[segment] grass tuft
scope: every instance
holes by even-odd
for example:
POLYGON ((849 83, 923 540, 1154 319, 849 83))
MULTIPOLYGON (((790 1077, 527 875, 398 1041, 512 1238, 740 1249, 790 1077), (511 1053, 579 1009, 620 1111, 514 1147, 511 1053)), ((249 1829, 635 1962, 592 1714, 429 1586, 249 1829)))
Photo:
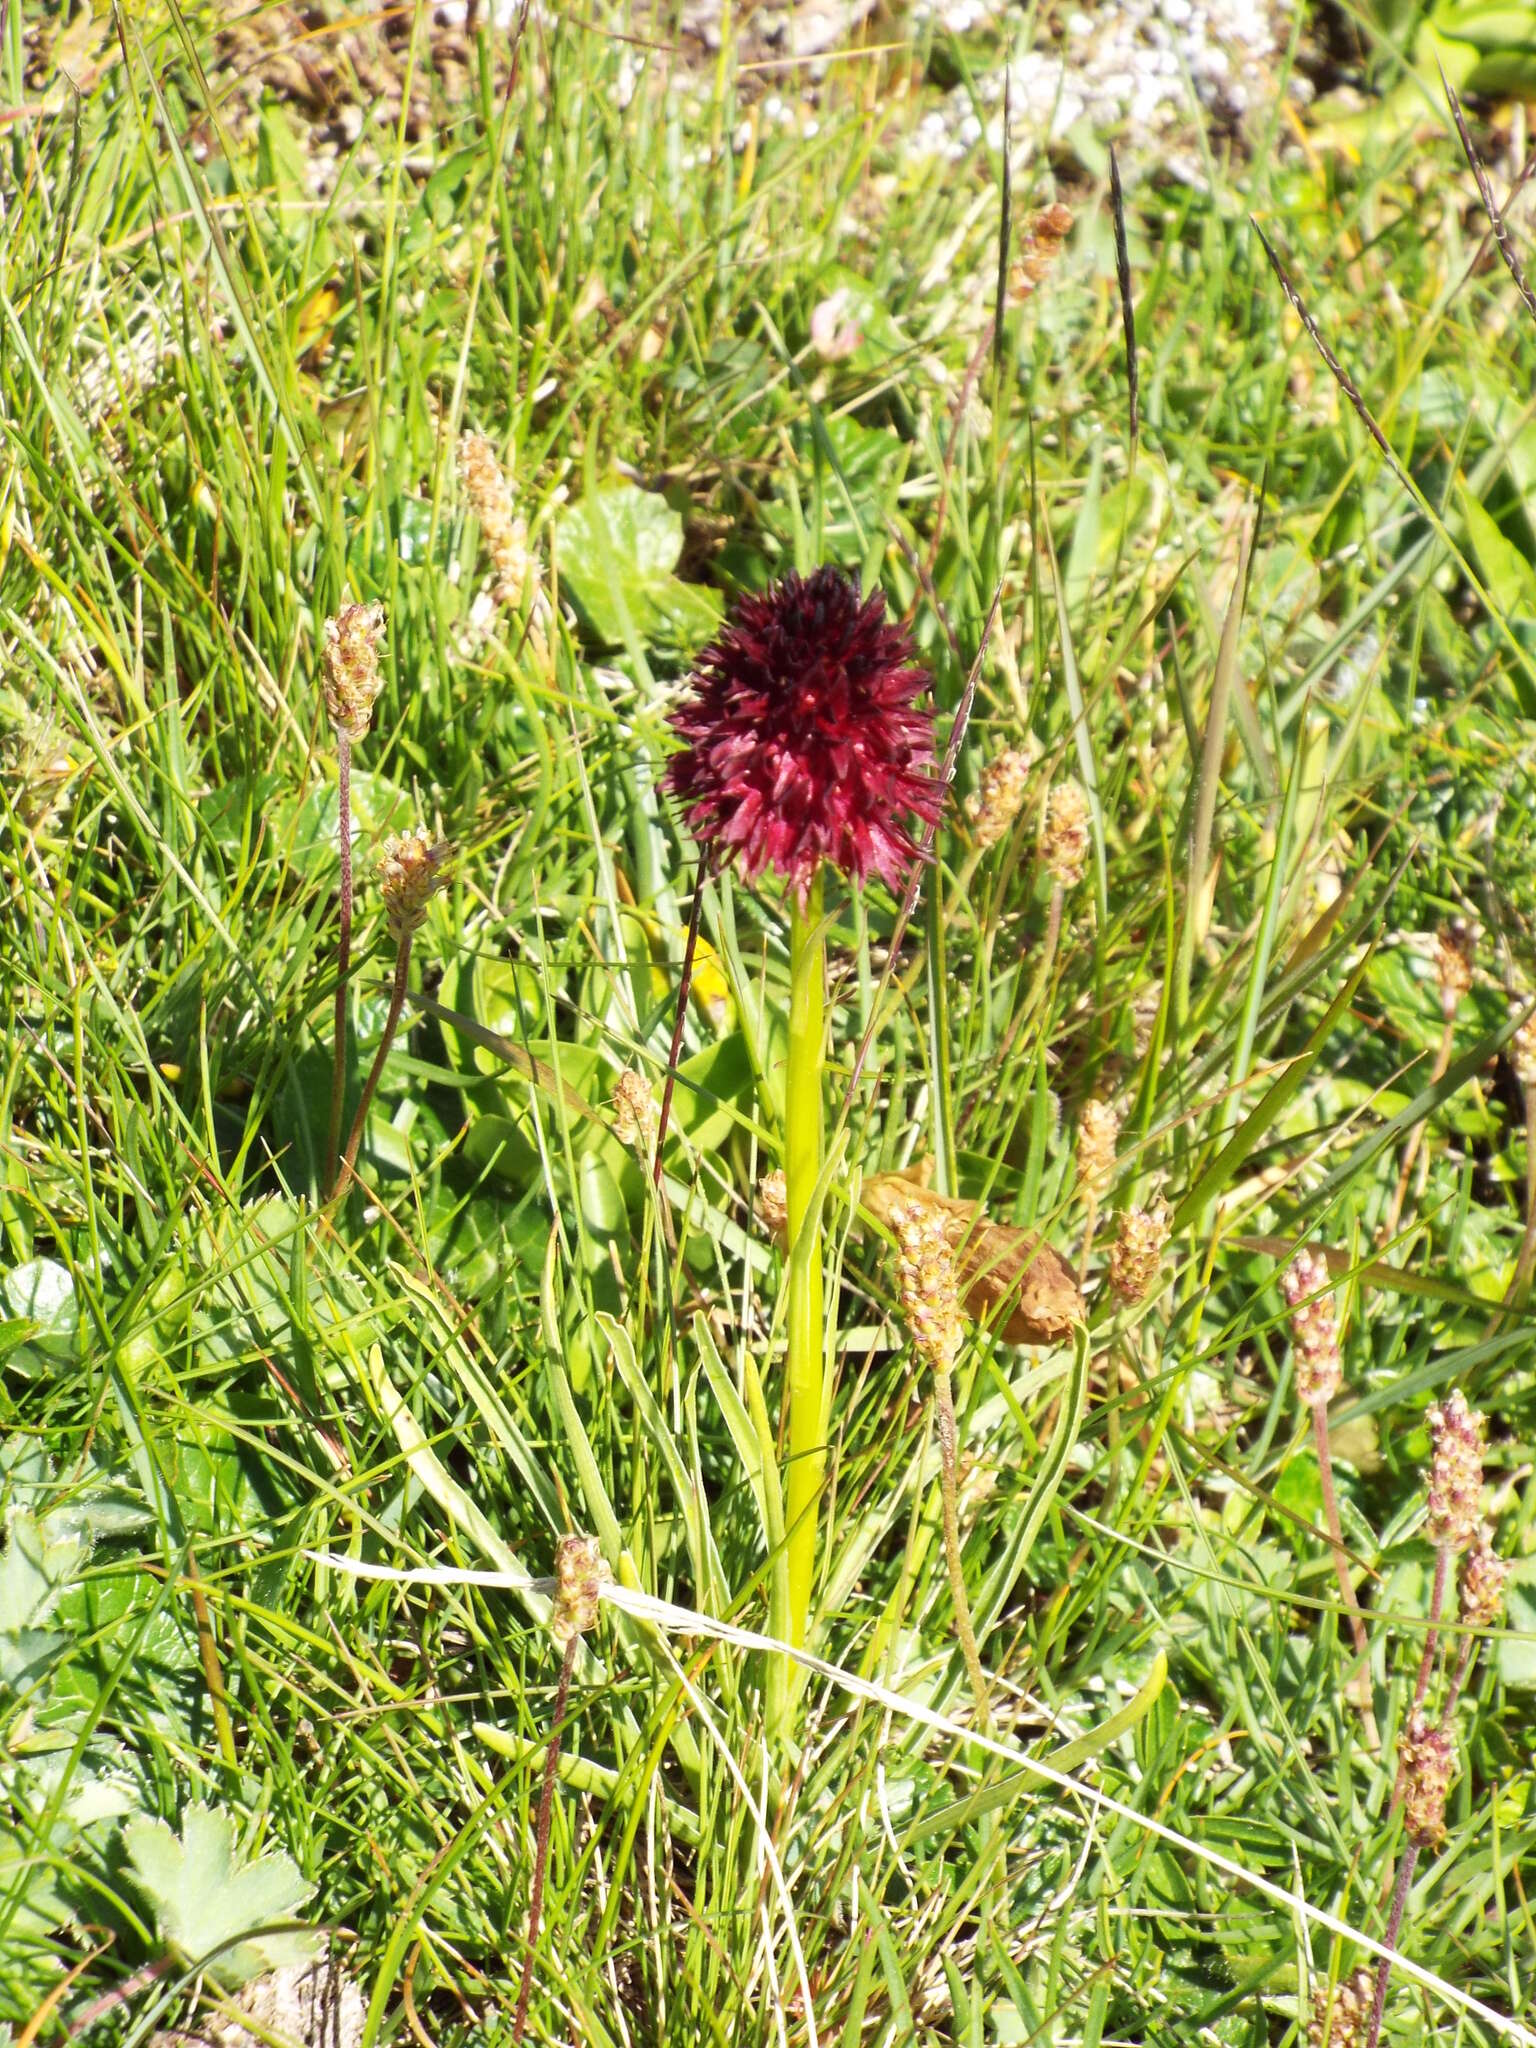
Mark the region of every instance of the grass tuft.
POLYGON ((387 12, 146 3, 105 16, 0 10, 0 1001, 0 2020, 18 2039, 143 2043, 269 1997, 275 1957, 326 1952, 375 2042, 498 2043, 1298 2042, 1380 1997, 1381 2040, 1525 2041, 1536 1611, 1526 1015, 1536 986, 1535 331, 1520 309, 1521 197, 1505 115, 1467 90, 1454 132, 1400 111, 1340 138, 1293 102, 1183 165, 1028 129, 1016 60, 1008 152, 988 149, 989 80, 1051 23, 868 21, 820 66, 760 50, 750 10, 703 56, 672 15, 543 13, 451 31, 424 0, 387 12), (826 1035, 817 1265, 824 1443, 786 1405, 788 1246, 765 1227, 758 1186, 786 1163, 794 924, 782 893, 698 858, 661 786, 670 710, 730 600, 825 561, 883 593, 932 677, 946 804, 905 897, 825 879, 826 1035), (965 1320, 936 1427, 881 1226, 894 1186, 943 1204, 965 1320), (372 730, 341 776, 324 689, 326 623, 354 604, 388 615, 372 730), (1454 1395, 1486 1419, 1471 1570, 1425 1520, 1436 1430, 1454 1395), (1305 1252, 1336 1308, 1338 1387, 1310 1402, 1278 1277, 1305 1252), (456 853, 407 903, 362 860, 342 939, 337 862, 356 841, 456 853), (1442 1840, 1410 1841, 1395 1775, 1406 1742, 1446 1769, 1442 1840), (578 1532, 610 1573, 567 1636, 546 1575, 578 1532), (961 79, 984 132, 958 159, 923 152, 961 79), (1109 1159, 1079 1171, 1088 1108, 1116 1125, 1109 1159), (791 1552, 807 1651, 784 1680, 791 1552), (357 1186, 326 1201, 348 1103, 357 1186), (1449 996, 1443 938, 1478 927, 1449 996))

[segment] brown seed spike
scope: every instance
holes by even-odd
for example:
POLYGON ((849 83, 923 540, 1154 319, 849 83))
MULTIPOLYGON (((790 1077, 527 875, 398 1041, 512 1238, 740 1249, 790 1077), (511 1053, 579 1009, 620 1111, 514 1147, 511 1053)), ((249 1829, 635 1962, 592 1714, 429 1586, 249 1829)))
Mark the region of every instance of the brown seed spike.
POLYGON ((322 635, 323 669, 322 688, 327 714, 334 728, 355 742, 364 739, 370 730, 373 708, 383 686, 380 652, 385 632, 385 612, 381 603, 350 603, 325 621, 322 635))
POLYGON ((1439 928, 1435 941, 1435 962, 1444 1019, 1451 1021, 1460 1001, 1469 992, 1472 985, 1476 946, 1476 932, 1469 920, 1458 917, 1448 921, 1439 928))
POLYGON ((478 519, 487 552, 497 572, 496 601, 514 610, 520 606, 531 568, 526 521, 516 513, 510 485, 492 444, 481 435, 466 431, 459 443, 459 469, 470 503, 478 519))
POLYGON ((419 827, 387 837, 378 851, 378 876, 389 928, 398 941, 418 931, 426 919, 429 902, 445 880, 444 867, 455 849, 446 841, 435 841, 419 827))
POLYGON ((788 1224, 787 1183, 784 1171, 776 1168, 763 1175, 758 1182, 756 1196, 758 1214, 762 1223, 781 1250, 788 1251, 788 1224))
POLYGON ((1080 1112, 1077 1151, 1078 1186, 1086 1193, 1097 1197, 1105 1192, 1113 1178, 1119 1129, 1119 1119, 1110 1103, 1096 1097, 1085 1102, 1080 1112))
POLYGON ((1436 1547, 1463 1553, 1473 1543, 1480 1525, 1483 1482, 1483 1444, 1485 1425, 1483 1416, 1470 1408, 1458 1389, 1427 1414, 1433 1447, 1428 1485, 1427 1529, 1436 1547))
POLYGON ((1167 1204, 1158 1199, 1147 1209, 1131 1208, 1120 1213, 1116 1240, 1110 1251, 1108 1274, 1111 1290, 1124 1301, 1134 1304, 1143 1300, 1157 1281, 1163 1252, 1170 1231, 1171 1213, 1167 1204))
POLYGON ((575 1636, 593 1630, 598 1619, 602 1584, 610 1577, 597 1537, 571 1534, 561 1536, 556 1547, 556 1592, 549 1624, 554 1641, 564 1646, 575 1636))
POLYGON ((922 1200, 896 1203, 889 1220, 897 1240, 898 1299, 914 1343, 936 1372, 950 1373, 961 1348, 962 1338, 957 1265, 947 1234, 944 1211, 922 1200))
POLYGON ((1064 889, 1075 888, 1085 874, 1091 845, 1090 832, 1091 813, 1087 797, 1079 783, 1068 777, 1053 787, 1048 800, 1046 822, 1041 844, 1041 859, 1054 881, 1064 889))
POLYGON ((655 1143, 657 1116, 649 1085, 642 1074, 632 1069, 619 1073, 612 1091, 612 1130, 619 1143, 636 1148, 647 1161, 655 1143))
POLYGON ((1362 1967, 1338 1984, 1319 1983, 1314 1989, 1312 2012, 1308 2030, 1308 2048, 1361 2048, 1370 2009, 1374 1975, 1369 1967, 1362 1967))
POLYGON ((1491 1627, 1499 1620, 1503 1607, 1505 1582, 1512 1567, 1493 1550, 1489 1531, 1484 1528, 1479 1531, 1472 1548, 1463 1555, 1459 1583, 1459 1619, 1472 1626, 1491 1627))
POLYGON ((1410 1841, 1423 1848, 1437 1849, 1446 1837, 1446 1803, 1455 1774, 1455 1746, 1448 1730, 1431 1723, 1421 1709, 1412 1710, 1399 1738, 1399 1753, 1404 1779, 1404 1826, 1410 1841))
POLYGON ((937 1194, 906 1173, 877 1174, 864 1182, 860 1201, 866 1212, 891 1229, 898 1209, 913 1203, 942 1212, 946 1239, 956 1258, 965 1313, 1012 1343, 1046 1345, 1063 1341, 1085 1314, 1084 1302, 1074 1275, 1054 1249, 1035 1233, 1014 1225, 990 1222, 978 1202, 937 1194))
POLYGON ((982 769, 977 792, 967 800, 965 810, 973 828, 978 849, 983 852, 995 845, 1007 834, 1020 808, 1033 762, 1033 751, 1028 748, 1007 748, 1000 753, 982 769))

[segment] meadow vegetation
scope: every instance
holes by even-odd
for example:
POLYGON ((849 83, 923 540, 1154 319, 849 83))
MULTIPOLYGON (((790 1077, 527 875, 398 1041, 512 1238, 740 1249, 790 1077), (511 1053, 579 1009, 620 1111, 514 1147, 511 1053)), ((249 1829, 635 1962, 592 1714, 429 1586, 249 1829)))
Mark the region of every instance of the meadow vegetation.
MULTIPOLYGON (((1530 1285, 1536 1254, 1536 337, 1440 95, 1331 139, 1290 92, 1298 35, 1240 133, 1193 117, 1178 169, 1133 146, 1119 156, 1137 375, 1133 410, 1105 136, 981 138, 955 160, 914 146, 934 105, 1046 31, 1032 14, 958 32, 882 10, 818 67, 764 55, 728 13, 713 50, 658 11, 564 10, 446 38, 423 3, 397 9, 383 81, 339 60, 340 30, 290 11, 271 66, 209 7, 153 0, 36 22, 0 6, 0 1001, 0 2016, 17 2042, 258 2038, 292 2037, 259 1989, 326 1949, 331 2041, 512 2042, 547 1759, 554 1771, 526 2038, 556 2044, 1367 2043, 1384 1943, 1383 2040, 1531 2041, 1536 1424, 1530 1285), (662 778, 692 663, 742 597, 831 562, 885 600, 929 676, 945 799, 914 893, 824 873, 824 920, 805 927, 783 882, 723 865, 705 882, 658 1181, 651 1171, 701 854, 662 778), (792 973, 825 949, 816 1238, 784 1215, 792 973), (371 606, 378 696, 348 725, 332 656, 352 606, 371 606), (826 1367, 822 1439, 786 1401, 791 1299, 826 1367), (340 756, 356 886, 344 982, 338 965, 340 756), (816 1670, 740 1639, 802 1635, 816 1670)), ((1465 120, 1501 202, 1524 149, 1521 110, 1473 96, 1465 120)))

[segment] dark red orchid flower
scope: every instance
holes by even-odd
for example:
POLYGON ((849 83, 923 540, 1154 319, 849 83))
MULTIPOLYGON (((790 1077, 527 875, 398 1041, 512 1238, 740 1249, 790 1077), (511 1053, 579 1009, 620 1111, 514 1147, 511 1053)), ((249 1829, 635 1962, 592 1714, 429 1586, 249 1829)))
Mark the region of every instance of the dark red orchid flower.
POLYGON ((787 879, 803 910, 814 877, 823 860, 860 883, 873 873, 898 889, 920 850, 911 827, 936 821, 944 789, 934 773, 934 713, 917 702, 929 684, 903 625, 887 619, 880 591, 864 601, 848 576, 828 565, 803 578, 792 573, 763 596, 745 596, 696 664, 688 696, 669 721, 684 746, 667 765, 666 780, 700 846, 722 864, 734 859, 749 879, 771 867, 787 879))

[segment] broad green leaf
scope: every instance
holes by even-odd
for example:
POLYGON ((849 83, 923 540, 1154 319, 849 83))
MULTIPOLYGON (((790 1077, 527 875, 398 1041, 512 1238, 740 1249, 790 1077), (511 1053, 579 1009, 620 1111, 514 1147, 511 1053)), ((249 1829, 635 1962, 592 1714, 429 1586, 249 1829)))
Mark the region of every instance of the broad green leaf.
POLYGON ((502 1072, 507 1061, 500 1054, 469 1037, 450 1013, 456 1012, 514 1044, 544 1035, 546 1020, 543 992, 537 972, 523 961, 504 961, 479 952, 463 956, 444 978, 445 1010, 439 1020, 451 1063, 485 1076, 502 1072))
MULTIPOLYGON (((1504 535, 1493 518, 1464 483, 1458 482, 1457 501, 1464 527, 1489 594, 1508 628, 1536 626, 1536 569, 1504 535)), ((1518 665, 1509 666, 1508 673, 1524 716, 1536 715, 1536 693, 1530 680, 1518 665)))
POLYGON ((470 1125, 463 1144, 464 1157, 478 1169, 519 1186, 525 1185, 537 1177, 541 1164, 539 1152, 521 1123, 512 1117, 493 1115, 481 1115, 470 1125))
POLYGON ((1506 538, 1491 515, 1463 483, 1458 482, 1457 497, 1463 521, 1489 592, 1511 621, 1522 615, 1528 619, 1536 617, 1536 571, 1517 547, 1506 538))
POLYGON ((23 1512, 11 1520, 5 1549, 0 1555, 0 1630, 14 1630, 37 1625, 47 1616, 64 1586, 68 1584, 89 1551, 89 1539, 73 1524, 53 1517, 43 1522, 23 1512))
POLYGON ((1300 1524, 1310 1528, 1316 1523, 1322 1502, 1321 1478, 1315 1457, 1307 1454, 1298 1454, 1288 1459, 1273 1482, 1273 1496, 1278 1505, 1297 1517, 1300 1524))
POLYGON ((1505 1590, 1507 1628, 1495 1638, 1499 1677, 1506 1686, 1527 1690, 1536 1689, 1536 1556, 1519 1561, 1511 1570, 1505 1590))
POLYGON ((273 1924, 294 1918, 313 1893, 287 1855, 272 1852, 247 1863, 240 1858, 232 1816, 199 1803, 187 1808, 179 1837, 164 1821, 140 1817, 124 1829, 124 1841, 137 1879, 154 1908, 161 1935, 178 1954, 228 1985, 238 1985, 264 1970, 301 1965, 319 1954, 320 1936, 306 1929, 271 1931, 273 1924))
POLYGON ((735 1132, 753 1128, 752 1066, 745 1040, 737 1031, 709 1044, 679 1064, 673 1107, 674 1122, 700 1152, 717 1152, 735 1132))
POLYGON ((682 581, 673 572, 683 547, 683 520, 664 497, 627 483, 604 485, 564 512, 556 524, 556 547, 562 586, 575 605, 590 636, 607 646, 628 646, 632 641, 687 652, 705 641, 718 623, 722 605, 714 592, 682 581))
MULTIPOLYGON (((295 870, 308 877, 332 871, 338 860, 339 799, 337 783, 329 779, 314 783, 299 796, 282 798, 276 805, 273 830, 295 870)), ((385 832, 412 821, 410 797, 383 776, 354 769, 350 792, 355 887, 361 910, 365 909, 373 883, 370 849, 385 832)))
POLYGON ((18 1694, 27 1692, 64 1651, 68 1639, 57 1631, 28 1628, 14 1631, 0 1631, 0 1691, 8 1690, 18 1694))
POLYGON ((79 1320, 73 1280, 67 1268, 53 1259, 37 1258, 11 1269, 0 1280, 0 1297, 11 1315, 32 1324, 26 1340, 42 1349, 62 1354, 73 1353, 79 1320))
POLYGON ((37 1852, 35 1845, 7 1826, 0 1824, 0 1898, 8 1898, 14 1890, 19 1890, 18 1902, 9 1909, 5 1922, 5 1941, 13 1951, 24 1943, 37 1942, 65 1924, 71 1910, 57 1888, 55 1865, 37 1852))
POLYGON ((1122 1735, 1138 1727, 1159 1699, 1167 1679, 1167 1659, 1164 1652, 1158 1651, 1147 1676, 1129 1701, 1094 1727, 1050 1752, 1045 1760, 1057 1771, 1070 1772, 1101 1752, 1122 1735))
MULTIPOLYGON (((605 1121, 569 1083, 564 1068, 576 1066, 583 1080, 602 1063, 594 1048, 561 1045, 561 1071, 557 1071, 543 1058, 482 1025, 473 1018, 444 1006, 425 993, 412 996, 414 1005, 446 1026, 452 1026, 467 1042, 485 1050, 529 1080, 552 1101, 562 1102, 570 1115, 607 1127, 605 1121)), ((535 1048, 538 1054, 551 1050, 547 1040, 535 1048)))
POLYGON ((63 1646, 64 1638, 44 1626, 90 1552, 90 1537, 76 1516, 54 1515, 40 1519, 23 1511, 11 1517, 4 1550, 0 1552, 0 1686, 20 1690, 33 1681, 63 1646))

